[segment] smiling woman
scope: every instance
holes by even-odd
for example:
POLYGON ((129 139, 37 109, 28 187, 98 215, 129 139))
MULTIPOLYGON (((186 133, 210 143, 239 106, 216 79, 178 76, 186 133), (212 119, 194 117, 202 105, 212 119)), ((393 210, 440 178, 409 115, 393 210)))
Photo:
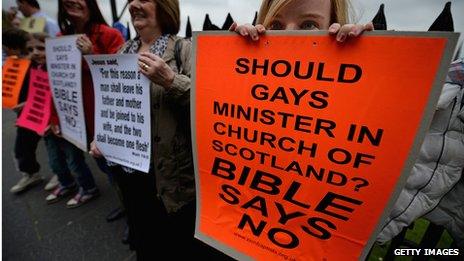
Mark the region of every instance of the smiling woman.
MULTIPOLYGON (((77 48, 84 54, 108 54, 115 53, 123 43, 123 39, 121 35, 118 31, 107 26, 95 0, 59 0, 58 5, 59 10, 58 15, 59 26, 63 35, 80 34, 76 42, 77 48)), ((49 135, 46 146, 54 149, 56 156, 66 155, 66 162, 74 162, 68 166, 72 172, 77 174, 77 182, 79 186, 79 192, 67 203, 67 207, 71 208, 79 206, 98 196, 98 191, 91 172, 85 161, 82 151, 75 146, 59 136, 58 118, 55 113, 51 118, 52 128, 57 136, 49 135)), ((82 66, 82 90, 84 113, 86 125, 87 141, 93 140, 94 108, 94 97, 92 80, 90 75, 90 71, 87 64, 83 61, 82 66)), ((75 182, 70 171, 58 171, 57 174, 60 186, 46 198, 48 203, 52 203, 61 199, 75 188, 75 182)))
MULTIPOLYGON (((173 260, 181 260, 186 256, 193 259, 208 260, 212 257, 227 258, 194 238, 195 216, 195 186, 190 128, 190 104, 191 42, 176 36, 180 27, 179 4, 178 0, 131 0, 128 5, 132 23, 137 32, 137 37, 127 42, 121 50, 122 53, 139 54, 139 70, 150 80, 151 122, 147 123, 151 125, 151 162, 148 174, 124 167, 108 162, 123 197, 128 217, 132 247, 137 251, 137 260, 156 260, 163 256, 173 260), (172 251, 174 245, 180 251, 172 251)), ((102 156, 96 145, 92 143, 92 155, 102 156)), ((144 144, 134 144, 142 150, 149 148, 144 144)))
MULTIPOLYGON (((81 50, 82 54, 111 54, 117 52, 124 41, 121 34, 115 29, 109 27, 103 17, 96 0, 60 0, 58 3, 58 22, 63 35, 81 34, 76 43, 77 48, 81 50)), ((90 76, 90 71, 87 64, 83 63, 82 81, 84 102, 84 112, 87 125, 87 131, 88 141, 93 140, 94 126, 94 102, 93 83, 90 76)))
POLYGON ((137 1, 137 3, 133 0, 129 0, 129 11, 131 15, 132 23, 134 27, 139 33, 148 30, 158 28, 156 15, 155 8, 155 2, 151 1, 137 1))
POLYGON ((96 24, 102 24, 106 25, 105 21, 96 2, 97 1, 79 0, 60 0, 58 7, 58 20, 60 28, 63 34, 84 33, 86 29, 91 29, 90 27, 96 24))

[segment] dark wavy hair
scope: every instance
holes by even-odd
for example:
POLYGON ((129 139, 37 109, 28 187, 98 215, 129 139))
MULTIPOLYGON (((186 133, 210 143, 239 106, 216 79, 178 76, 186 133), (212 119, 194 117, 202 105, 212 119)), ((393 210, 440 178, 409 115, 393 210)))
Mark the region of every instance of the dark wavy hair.
MULTIPOLYGON (((97 4, 96 0, 85 0, 89 11, 89 20, 85 26, 85 30, 86 34, 91 34, 92 27, 99 24, 108 25, 105 20, 97 4)), ((76 32, 74 27, 70 21, 66 12, 63 5, 62 0, 58 0, 58 23, 61 31, 64 35, 75 34, 76 32)))
POLYGON ((14 49, 18 49, 22 52, 27 54, 26 48, 26 44, 28 40, 29 41, 31 37, 29 33, 23 30, 16 28, 11 28, 4 30, 2 33, 2 41, 3 39, 2 45, 6 46, 6 47, 14 49))
POLYGON ((40 9, 40 6, 37 0, 18 0, 23 3, 27 3, 29 5, 38 9, 40 9))

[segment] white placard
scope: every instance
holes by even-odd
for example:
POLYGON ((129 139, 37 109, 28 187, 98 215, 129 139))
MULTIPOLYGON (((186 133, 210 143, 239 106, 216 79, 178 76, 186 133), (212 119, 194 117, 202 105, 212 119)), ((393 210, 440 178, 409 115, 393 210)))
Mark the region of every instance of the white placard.
POLYGON ((151 144, 150 103, 150 81, 139 71, 137 62, 138 54, 119 54, 117 55, 88 55, 84 56, 90 68, 94 85, 95 101, 95 139, 97 146, 107 160, 141 171, 148 173, 150 161, 151 144))
POLYGON ((46 39, 46 54, 47 66, 54 104, 57 112, 63 137, 81 149, 87 152, 87 145, 86 128, 82 95, 82 79, 81 70, 82 56, 80 51, 76 46, 76 42, 78 35, 66 36, 56 38, 46 39))

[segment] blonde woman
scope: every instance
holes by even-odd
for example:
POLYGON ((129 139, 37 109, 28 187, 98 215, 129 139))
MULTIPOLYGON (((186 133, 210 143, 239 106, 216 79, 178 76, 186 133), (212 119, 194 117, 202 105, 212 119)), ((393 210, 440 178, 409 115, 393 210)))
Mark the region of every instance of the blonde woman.
POLYGON ((259 13, 256 27, 250 24, 238 25, 234 23, 229 30, 234 31, 245 37, 249 37, 255 41, 259 39, 259 35, 265 33, 266 30, 328 30, 330 34, 336 35, 337 41, 344 42, 347 38, 359 36, 363 31, 372 31, 374 28, 372 23, 362 24, 350 24, 350 13, 351 5, 349 0, 263 0, 259 13))

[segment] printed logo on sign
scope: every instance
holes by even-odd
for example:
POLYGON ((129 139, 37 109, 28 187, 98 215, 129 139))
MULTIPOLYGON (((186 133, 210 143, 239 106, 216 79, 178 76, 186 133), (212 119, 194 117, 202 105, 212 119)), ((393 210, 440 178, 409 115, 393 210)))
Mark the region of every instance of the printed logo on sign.
POLYGON ((459 255, 459 249, 417 249, 411 248, 413 249, 395 249, 394 251, 394 255, 399 256, 416 256, 420 255, 425 256, 452 256, 459 255))

